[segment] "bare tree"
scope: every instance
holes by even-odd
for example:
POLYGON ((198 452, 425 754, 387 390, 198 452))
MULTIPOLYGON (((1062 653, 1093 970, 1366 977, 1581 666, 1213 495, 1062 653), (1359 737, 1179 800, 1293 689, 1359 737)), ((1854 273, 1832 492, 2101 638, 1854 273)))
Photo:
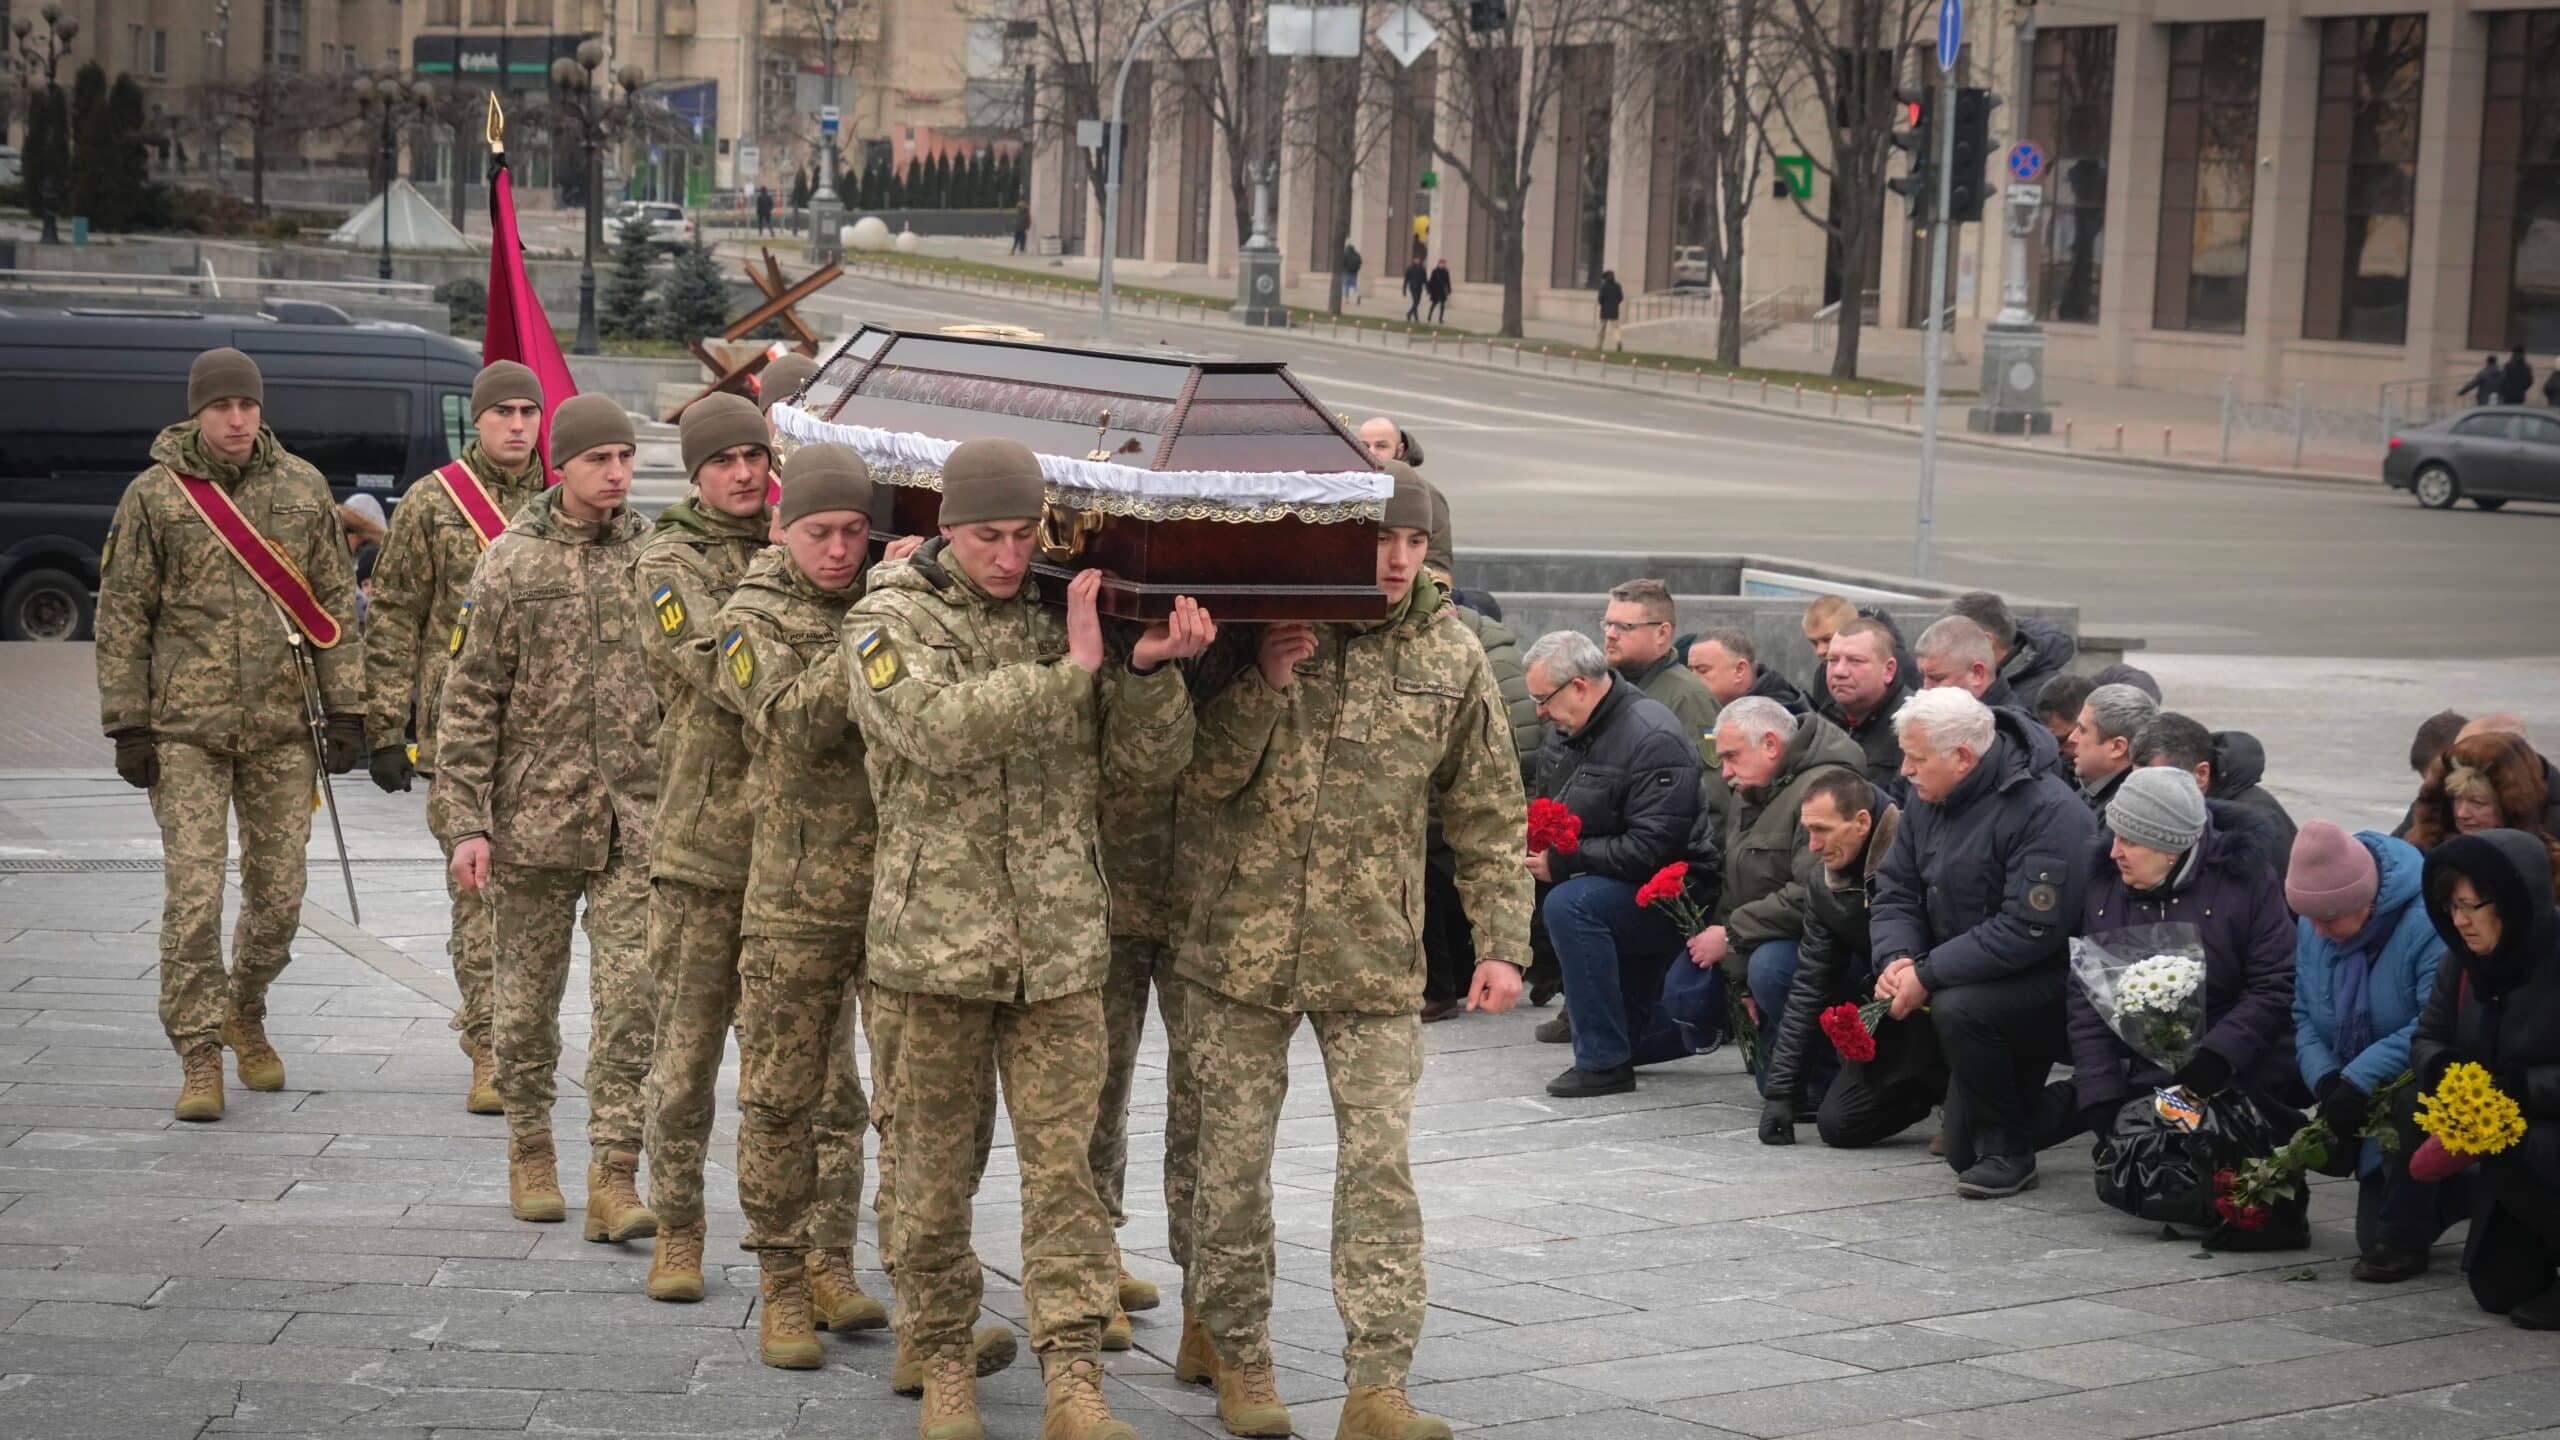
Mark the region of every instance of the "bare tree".
POLYGON ((1252 0, 1208 0, 1203 6, 1164 26, 1160 43, 1189 102, 1205 111, 1226 155, 1226 180, 1239 232, 1249 223, 1254 168, 1262 163, 1276 163, 1284 120, 1288 61, 1270 56, 1258 37, 1260 12, 1252 0))
POLYGON ((298 148, 302 135, 340 127, 355 115, 353 92, 343 77, 264 67, 249 75, 201 87, 197 98, 207 126, 216 134, 245 127, 251 136, 252 206, 258 216, 267 214, 264 183, 271 147, 298 148))
MULTIPOLYGON (((1394 60, 1377 47, 1365 47, 1360 56, 1309 60, 1305 83, 1293 87, 1282 114, 1283 138, 1291 151, 1305 156, 1310 184, 1329 195, 1327 234, 1311 237, 1324 251, 1318 259, 1333 273, 1328 296, 1329 313, 1340 314, 1344 288, 1340 260, 1350 243, 1357 175, 1384 148, 1393 130, 1394 60)), ((1389 257, 1382 255, 1376 258, 1382 267, 1389 257)))
MULTIPOLYGON (((840 77, 854 71, 862 56, 865 35, 876 34, 876 18, 866 25, 867 0, 775 0, 787 23, 783 34, 775 38, 778 48, 802 64, 818 66, 826 80, 819 106, 839 103, 840 77)), ((786 111, 788 130, 821 165, 827 150, 818 108, 799 104, 796 95, 786 111)))
POLYGON ((1434 127, 1431 149, 1435 159, 1457 173, 1491 217, 1495 237, 1494 264, 1503 294, 1499 335, 1516 338, 1523 334, 1526 206, 1536 153, 1568 77, 1569 56, 1575 47, 1593 41, 1605 27, 1612 0, 1511 0, 1500 28, 1482 32, 1471 28, 1468 0, 1416 0, 1439 28, 1442 75, 1455 85, 1455 100, 1470 140, 1467 150, 1454 149, 1444 128, 1434 127))
POLYGON ((1680 143, 1673 148, 1675 242, 1695 235, 1719 296, 1716 357, 1719 364, 1739 365, 1743 343, 1743 266, 1747 220, 1759 190, 1768 153, 1759 142, 1774 95, 1748 61, 1762 37, 1771 0, 1633 0, 1623 17, 1638 55, 1647 59, 1657 105, 1667 102, 1682 119, 1680 143))
POLYGON ((1793 197, 1797 212, 1824 232, 1836 250, 1841 287, 1837 344, 1830 374, 1844 379, 1858 375, 1865 277, 1882 235, 1887 180, 1895 147, 1897 77, 1935 11, 1923 0, 1768 0, 1770 13, 1760 54, 1763 83, 1773 96, 1759 128, 1759 148, 1774 156, 1782 146, 1805 157, 1829 182, 1832 198, 1828 213, 1817 212, 1802 193, 1793 197))
MULTIPOLYGON (((1055 140, 1063 164, 1081 166, 1097 207, 1106 199, 1107 171, 1099 156, 1089 160, 1076 143, 1076 127, 1080 121, 1103 118, 1109 90, 1131 38, 1150 12, 1147 0, 983 0, 985 11, 971 10, 972 18, 1005 20, 1015 27, 1029 27, 1037 33, 1017 42, 1026 50, 1022 59, 1036 71, 1036 82, 1030 89, 1031 112, 1023 118, 1026 140, 1032 144, 1055 140)), ((1024 200, 1029 200, 1027 167, 1024 200)))

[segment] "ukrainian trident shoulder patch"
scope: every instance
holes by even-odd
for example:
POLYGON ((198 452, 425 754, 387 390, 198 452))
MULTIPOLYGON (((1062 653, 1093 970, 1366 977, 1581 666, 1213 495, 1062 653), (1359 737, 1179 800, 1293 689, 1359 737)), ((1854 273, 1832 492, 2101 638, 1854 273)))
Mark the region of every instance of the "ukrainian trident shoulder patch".
POLYGON ((884 690, 903 677, 903 665, 895 646, 883 630, 873 629, 856 640, 855 649, 865 681, 874 692, 884 690))
POLYGON ((686 616, 681 600, 670 584, 658 587, 651 596, 651 603, 663 634, 674 635, 685 625, 686 616))
POLYGON ((721 647, 733 681, 742 688, 752 684, 756 671, 752 649, 743 631, 732 630, 724 640, 721 647))

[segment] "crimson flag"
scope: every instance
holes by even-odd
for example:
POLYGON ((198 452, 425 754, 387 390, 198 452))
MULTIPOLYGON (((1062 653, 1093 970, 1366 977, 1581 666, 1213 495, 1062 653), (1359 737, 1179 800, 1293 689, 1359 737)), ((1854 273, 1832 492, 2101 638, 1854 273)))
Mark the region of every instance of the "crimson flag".
POLYGON ((483 364, 512 359, 531 368, 541 383, 545 408, 539 444, 552 483, 557 483, 560 473, 550 465, 549 441, 551 416, 560 405, 578 392, 554 332, 527 275, 511 190, 511 177, 503 152, 493 150, 490 186, 492 227, 483 364))

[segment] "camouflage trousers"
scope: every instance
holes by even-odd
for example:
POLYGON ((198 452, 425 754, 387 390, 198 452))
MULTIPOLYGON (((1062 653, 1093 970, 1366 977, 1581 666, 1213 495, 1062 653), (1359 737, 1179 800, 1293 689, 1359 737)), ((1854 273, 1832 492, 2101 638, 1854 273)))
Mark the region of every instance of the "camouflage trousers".
POLYGON ((584 1083, 589 1107, 588 1138, 596 1151, 640 1152, 644 1126, 643 1087, 655 1030, 655 990, 646 977, 643 939, 647 900, 646 859, 625 849, 618 838, 603 870, 592 872, 497 863, 490 873, 496 942, 492 1028, 498 1088, 513 1135, 548 1133, 556 1090, 554 1074, 561 1055, 560 1009, 571 966, 572 932, 583 898, 592 1021, 584 1083))
MULTIPOLYGON (((463 1036, 468 1050, 472 1041, 485 1043, 490 1032, 495 945, 494 914, 489 890, 464 891, 447 868, 446 883, 451 908, 446 951, 462 1001, 448 1025, 463 1036)), ((430 781, 427 807, 428 827, 449 862, 455 842, 450 808, 451 786, 430 781)))
POLYGON ((648 967, 656 998, 657 1029, 646 1081, 646 1145, 649 1173, 648 1204, 664 1226, 688 1226, 702 1220, 705 1154, 714 1118, 717 1079, 739 998, 739 956, 744 894, 661 877, 652 881, 648 905, 648 967))
POLYGON ((859 1006, 862 930, 815 937, 749 936, 743 941, 740 964, 737 1176, 740 1202, 748 1223, 742 1249, 762 1252, 853 1247, 863 1178, 863 1148, 869 1110, 854 1052, 853 1033, 859 1006))
POLYGON ((288 963, 290 942, 299 927, 306 880, 306 853, 316 775, 313 753, 305 742, 267 747, 242 756, 166 740, 159 745, 161 776, 148 795, 164 841, 164 906, 159 944, 159 1010, 165 1033, 179 1053, 217 1040, 227 1007, 236 1004, 251 1015, 264 1015, 264 993, 288 963), (230 819, 238 814, 242 903, 233 938, 232 966, 226 971, 220 937, 230 819))
POLYGON ((985 1057, 992 1053, 1001 1076, 1020 1169, 1022 1281, 1033 1350, 1045 1357, 1092 1355, 1115 1302, 1115 1246, 1086 1158, 1105 1064, 1101 992, 1099 988, 1051 1000, 1009 1004, 875 988, 873 1004, 893 1013, 899 1030, 894 1145, 899 1169, 894 1198, 897 1265, 893 1273, 904 1337, 924 1355, 966 1348, 983 1299, 981 1264, 971 1245, 973 1184, 969 1150, 972 1131, 985 1105, 985 1057))
MULTIPOLYGON (((882 1270, 894 1277, 897 1269, 896 1222, 897 1130, 894 1121, 898 1111, 896 1082, 903 1048, 903 1028, 891 994, 864 983, 860 1000, 861 1022, 870 1047, 872 1084, 869 1109, 872 1125, 879 1138, 874 1205, 875 1229, 882 1270)), ((967 1185, 968 1198, 975 1201, 991 1154, 999 1090, 993 1048, 979 1054, 977 1088, 981 1105, 973 1123, 973 1154, 967 1185)))
MULTIPOLYGON (((1325 1065, 1337 1129, 1337 1166, 1333 1192, 1330 1278, 1345 1330, 1345 1379, 1349 1386, 1403 1386, 1425 1317, 1422 1218, 1408 1159, 1410 1116, 1422 1059, 1419 1015, 1309 1014, 1325 1065)), ((1238 1001, 1186 980, 1185 1017, 1191 1028, 1191 1062, 1200 1094, 1199 1186, 1193 1218, 1197 1264, 1186 1269, 1186 1302, 1201 1318, 1222 1361, 1233 1364, 1268 1360, 1274 1245, 1271 1175, 1277 1128, 1287 1087, 1290 1042, 1302 1016, 1238 1001)))
POLYGON ((1104 995, 1107 1065, 1089 1160, 1101 1198, 1115 1229, 1125 1223, 1128 1120, 1151 985, 1167 1036, 1165 1157, 1163 1181, 1171 1255, 1177 1265, 1188 1268, 1191 1250, 1191 1222, 1196 1180, 1199 1104, 1189 1061, 1189 1038, 1183 1016, 1184 986, 1174 976, 1172 950, 1161 942, 1134 936, 1114 936, 1104 995))

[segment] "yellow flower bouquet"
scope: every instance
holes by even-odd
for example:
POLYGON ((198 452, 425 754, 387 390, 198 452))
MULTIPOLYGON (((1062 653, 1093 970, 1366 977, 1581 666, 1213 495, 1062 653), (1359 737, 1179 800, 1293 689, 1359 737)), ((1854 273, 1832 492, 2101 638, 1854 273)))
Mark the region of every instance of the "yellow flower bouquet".
POLYGON ((2441 1180, 2482 1157, 2498 1154, 2516 1145, 2527 1129, 2520 1108, 2514 1100, 2497 1089, 2484 1066, 2461 1061, 2449 1067, 2433 1091, 2421 1093, 2416 1127, 2431 1138, 2410 1159, 2411 1174, 2422 1181, 2441 1180))

